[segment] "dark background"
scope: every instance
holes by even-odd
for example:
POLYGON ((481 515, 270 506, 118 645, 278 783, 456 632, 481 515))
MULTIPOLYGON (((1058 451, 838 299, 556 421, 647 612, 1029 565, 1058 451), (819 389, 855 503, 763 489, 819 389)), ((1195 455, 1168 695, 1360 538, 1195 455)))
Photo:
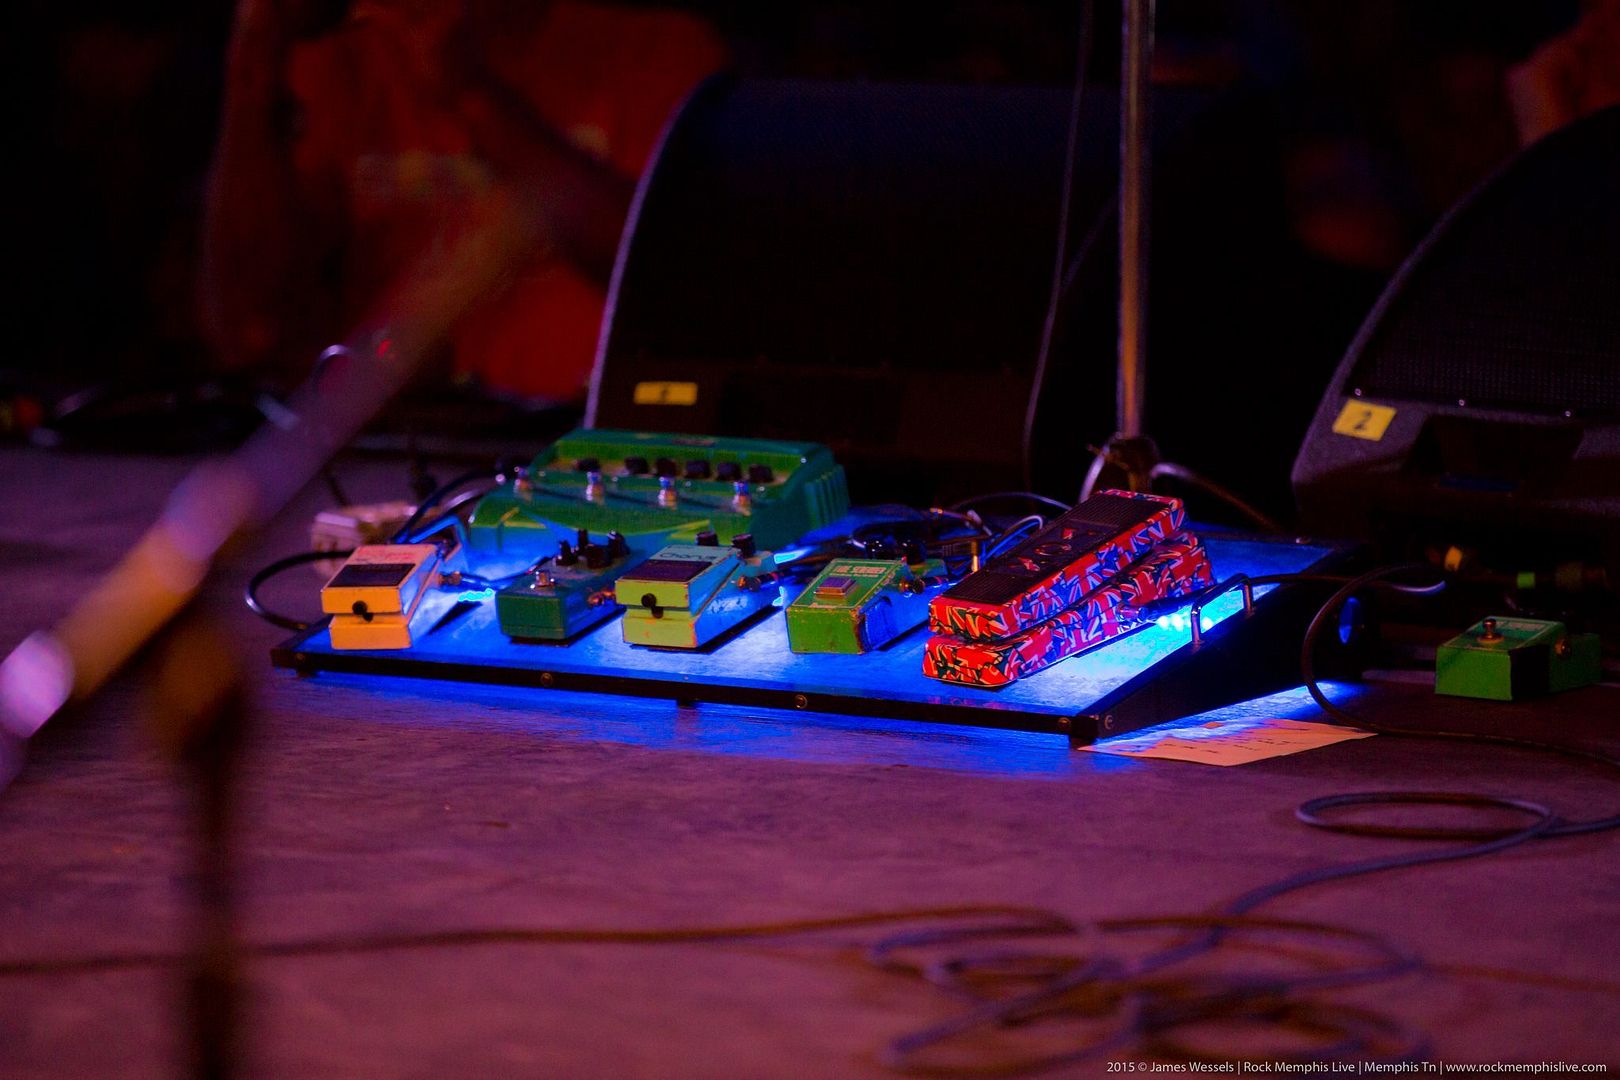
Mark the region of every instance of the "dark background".
MULTIPOLYGON (((1269 351, 1244 341, 1214 340, 1196 363, 1219 366, 1223 379, 1266 380, 1280 420, 1255 440, 1253 491, 1272 504, 1284 499, 1288 459, 1341 352, 1392 269, 1442 211, 1515 150, 1516 141, 1502 82, 1506 69, 1578 15, 1576 3, 1371 2, 1346 5, 1325 0, 1163 0, 1156 79, 1165 84, 1211 88, 1261 102, 1271 125, 1266 159, 1256 167, 1272 184, 1280 229, 1275 255, 1245 268, 1251 293, 1278 295, 1277 322, 1256 335, 1287 344, 1269 351)), ((12 261, 11 344, 0 364, 0 388, 51 404, 67 392, 99 382, 186 377, 209 367, 193 314, 200 210, 217 117, 230 5, 193 2, 153 6, 25 0, 6 6, 5 23, 10 184, 5 224, 12 261)), ((783 5, 717 0, 675 5, 706 15, 728 39, 743 75, 1049 86, 1072 82, 1079 5, 978 0, 868 4, 828 0, 783 5)), ((1088 81, 1104 86, 1117 80, 1117 4, 1097 4, 1088 81)), ((1212 166, 1231 147, 1209 146, 1212 166)))

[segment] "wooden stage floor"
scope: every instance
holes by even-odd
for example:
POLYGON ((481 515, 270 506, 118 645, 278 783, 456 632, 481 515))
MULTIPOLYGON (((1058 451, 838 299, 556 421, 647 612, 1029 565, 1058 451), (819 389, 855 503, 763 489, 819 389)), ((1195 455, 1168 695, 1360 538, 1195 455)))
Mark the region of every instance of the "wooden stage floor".
MULTIPOLYGON (((270 669, 266 652, 283 634, 235 605, 250 569, 302 546, 314 491, 263 542, 235 559, 212 596, 252 672, 257 723, 242 788, 243 937, 254 942, 485 927, 681 925, 781 920, 892 908, 976 903, 1040 905, 1080 918, 1199 912, 1263 882, 1309 868, 1410 849, 1397 840, 1327 836, 1296 823, 1292 808, 1314 795, 1350 790, 1474 789, 1540 800, 1575 818, 1620 808, 1620 776, 1531 754, 1376 737, 1231 769, 1074 753, 1057 737, 641 701, 411 682, 297 678, 270 669)), ((847 932, 811 941, 644 946, 503 944, 251 962, 249 1076, 836 1077, 886 1075, 876 1056, 886 1041, 961 1010, 938 990, 863 966, 847 932)), ((1305 891, 1267 906, 1265 913, 1386 932, 1427 960, 1428 971, 1340 995, 1425 1029, 1438 1060, 1620 1063, 1620 835, 1531 843, 1486 859, 1405 870, 1305 891)), ((143 675, 133 672, 80 712, 40 732, 23 775, 0 796, 0 962, 179 949, 187 933, 190 826, 182 791, 140 724, 143 675)), ((0 451, 0 652, 63 610, 140 532, 185 468, 183 461, 66 456, 0 451)), ((178 973, 157 969, 0 976, 0 1076, 162 1077, 179 1071, 178 973)), ((1600 686, 1539 704, 1489 707, 1485 724, 1620 749, 1620 690, 1600 686)), ((1434 698, 1427 685, 1373 683, 1355 702, 1392 720, 1462 726, 1479 722, 1480 708, 1434 698)), ((356 497, 392 496, 403 486, 403 467, 369 462, 344 471, 356 497)), ((1240 707, 1241 713, 1311 717, 1309 701, 1297 692, 1240 707)), ((1071 1075, 1105 1075, 1102 1060, 1071 1075)))

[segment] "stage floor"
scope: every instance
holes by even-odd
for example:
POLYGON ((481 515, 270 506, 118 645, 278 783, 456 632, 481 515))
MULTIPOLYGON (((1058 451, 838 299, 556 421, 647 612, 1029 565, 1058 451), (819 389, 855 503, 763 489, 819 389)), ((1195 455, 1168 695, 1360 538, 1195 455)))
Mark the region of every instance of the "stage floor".
MULTIPOLYGON (((296 678, 268 667, 267 651, 285 635, 242 611, 237 594, 252 568, 305 545, 304 523, 322 501, 313 491, 260 547, 241 553, 210 598, 252 675, 255 726, 242 783, 242 936, 254 942, 490 927, 675 925, 774 920, 941 904, 1040 904, 1083 918, 1201 911, 1283 874, 1411 849, 1396 840, 1326 836, 1297 824, 1292 809, 1305 798, 1346 790, 1478 789, 1543 801, 1572 817, 1612 812, 1620 792, 1604 771, 1504 750, 1370 738, 1232 769, 1081 754, 1051 735, 652 700, 379 677, 296 678)), ((934 990, 868 969, 847 933, 815 943, 663 946, 510 944, 253 961, 246 1051, 254 1076, 885 1077, 875 1055, 888 1039, 956 1014, 960 1005, 934 990)), ((1428 960, 1427 971, 1334 997, 1390 1013, 1427 1031, 1444 1061, 1620 1063, 1620 944, 1613 927, 1620 872, 1613 835, 1532 844, 1486 859, 1413 869, 1301 892, 1263 910, 1387 933, 1428 960)), ((0 962, 176 949, 186 941, 191 826, 185 796, 141 723, 144 678, 138 671, 36 738, 29 769, 0 797, 0 962)), ((184 471, 184 462, 0 452, 1 650, 59 612, 128 546, 184 471)), ((131 971, 0 976, 0 1052, 5 1077, 169 1077, 179 1072, 179 971, 155 966, 131 971)), ((1391 722, 1485 728, 1620 747, 1620 690, 1601 686, 1532 705, 1486 706, 1436 698, 1422 682, 1378 682, 1341 692, 1391 722)), ((390 496, 404 483, 403 466, 368 463, 342 469, 355 498, 390 496)), ((1304 694, 1293 690, 1223 714, 1312 717, 1304 694)), ((270 594, 280 608, 313 607, 314 573, 270 594)))

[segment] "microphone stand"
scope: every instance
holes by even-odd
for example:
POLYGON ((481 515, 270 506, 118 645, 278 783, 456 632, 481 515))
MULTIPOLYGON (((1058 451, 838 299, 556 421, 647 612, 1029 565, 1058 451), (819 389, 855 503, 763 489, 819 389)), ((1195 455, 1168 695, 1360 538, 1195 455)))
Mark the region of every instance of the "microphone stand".
POLYGON ((1156 443, 1144 431, 1147 359, 1146 350, 1149 270, 1151 71, 1156 0, 1122 0, 1119 174, 1119 294, 1116 405, 1117 430, 1094 457, 1079 496, 1083 501, 1099 486, 1121 487, 1136 491, 1151 491, 1152 471, 1162 461, 1156 443))
POLYGON ((283 509, 399 390, 461 315, 505 280, 568 219, 538 186, 529 184, 445 248, 431 248, 388 289, 369 319, 288 399, 288 409, 227 456, 198 465, 173 491, 161 515, 118 564, 49 630, 36 631, 0 662, 0 784, 20 769, 28 737, 64 708, 87 699, 155 640, 162 660, 150 720, 154 733, 178 764, 190 789, 197 831, 195 900, 198 919, 188 983, 192 1076, 221 1080, 237 1075, 240 1046, 240 961, 234 933, 233 872, 234 787, 248 721, 247 694, 228 631, 192 611, 220 556, 257 533, 283 509))

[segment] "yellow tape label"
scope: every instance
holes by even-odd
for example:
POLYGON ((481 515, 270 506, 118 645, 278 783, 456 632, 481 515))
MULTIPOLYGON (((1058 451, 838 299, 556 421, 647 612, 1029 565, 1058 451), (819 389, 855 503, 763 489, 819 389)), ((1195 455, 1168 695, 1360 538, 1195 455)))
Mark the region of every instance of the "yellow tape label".
POLYGON ((693 382, 647 381, 636 383, 633 393, 633 403, 639 405, 692 406, 696 404, 698 395, 698 384, 693 382))
POLYGON ((1333 433, 1373 441, 1381 441, 1396 413, 1395 408, 1356 400, 1346 402, 1332 427, 1333 433))

